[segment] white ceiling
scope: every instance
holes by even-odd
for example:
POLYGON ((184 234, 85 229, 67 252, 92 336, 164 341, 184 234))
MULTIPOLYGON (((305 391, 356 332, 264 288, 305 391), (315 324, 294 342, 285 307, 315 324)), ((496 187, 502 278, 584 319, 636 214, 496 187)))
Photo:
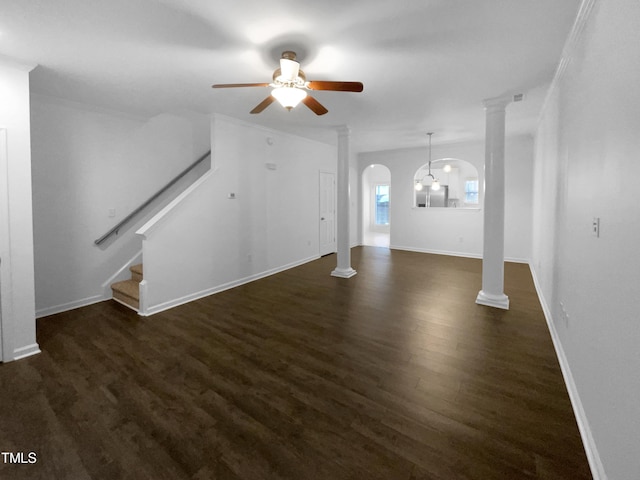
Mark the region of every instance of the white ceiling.
POLYGON ((150 115, 187 109, 207 113, 216 112, 325 140, 335 139, 334 126, 350 125, 354 151, 369 151, 427 145, 426 131, 434 131, 433 144, 484 138, 483 99, 509 94, 526 93, 525 101, 507 107, 507 133, 533 132, 541 105, 580 5, 580 0, 331 0, 316 2, 285 0, 260 1, 254 0, 0 0, 0 54, 40 65, 31 75, 32 91, 137 114, 150 115), (247 113, 270 93, 266 88, 210 89, 212 83, 268 82, 284 49, 294 49, 308 80, 363 81, 364 93, 313 92, 313 96, 329 109, 329 113, 319 118, 301 104, 290 113, 275 103, 258 116, 247 113))

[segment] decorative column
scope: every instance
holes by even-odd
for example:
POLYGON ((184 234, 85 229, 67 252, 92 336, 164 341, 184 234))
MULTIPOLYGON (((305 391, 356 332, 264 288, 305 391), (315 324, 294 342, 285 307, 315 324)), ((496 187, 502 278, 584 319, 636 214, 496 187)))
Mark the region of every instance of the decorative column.
POLYGON ((504 293, 504 225, 505 191, 504 153, 505 145, 505 121, 506 107, 513 97, 499 97, 483 101, 486 112, 486 137, 484 174, 485 178, 483 250, 482 279, 482 289, 478 295, 475 303, 508 310, 509 298, 504 293))
POLYGON ((336 277, 347 278, 354 276, 357 272, 351 267, 350 244, 350 220, 349 177, 350 141, 350 129, 346 126, 342 126, 338 128, 338 167, 337 190, 337 267, 332 271, 331 275, 336 277))

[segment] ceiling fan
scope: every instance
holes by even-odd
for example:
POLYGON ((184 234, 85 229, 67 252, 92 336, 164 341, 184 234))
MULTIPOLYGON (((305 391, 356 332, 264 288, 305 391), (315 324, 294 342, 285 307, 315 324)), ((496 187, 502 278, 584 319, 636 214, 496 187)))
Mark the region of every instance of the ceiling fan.
POLYGON ((272 83, 221 84, 214 84, 211 88, 259 87, 273 87, 271 94, 267 97, 249 113, 254 114, 260 113, 277 99, 287 110, 291 110, 301 102, 318 115, 325 114, 329 111, 305 90, 315 90, 357 92, 363 92, 363 84, 359 82, 321 81, 307 81, 304 73, 300 68, 300 64, 296 60, 296 53, 292 51, 283 51, 280 61, 280 67, 274 71, 272 83))

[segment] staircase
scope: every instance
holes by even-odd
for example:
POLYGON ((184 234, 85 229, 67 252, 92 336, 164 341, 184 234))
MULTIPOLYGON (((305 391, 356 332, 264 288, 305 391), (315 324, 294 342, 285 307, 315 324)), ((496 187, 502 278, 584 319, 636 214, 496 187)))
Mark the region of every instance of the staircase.
POLYGON ((131 275, 131 279, 114 283, 111 287, 113 294, 113 299, 137 311, 139 310, 139 284, 143 278, 143 268, 142 264, 130 266, 131 275))

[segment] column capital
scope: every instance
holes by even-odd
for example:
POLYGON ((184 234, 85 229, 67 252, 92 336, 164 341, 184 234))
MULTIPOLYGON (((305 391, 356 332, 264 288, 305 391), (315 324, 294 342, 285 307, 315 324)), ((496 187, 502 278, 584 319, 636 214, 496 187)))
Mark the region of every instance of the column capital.
POLYGON ((508 104, 512 102, 513 98, 512 96, 508 96, 504 96, 496 97, 483 100, 483 104, 485 109, 495 111, 504 110, 508 104))
POLYGON ((351 131, 350 127, 347 125, 341 125, 335 128, 338 134, 338 136, 346 136, 350 135, 351 131))

